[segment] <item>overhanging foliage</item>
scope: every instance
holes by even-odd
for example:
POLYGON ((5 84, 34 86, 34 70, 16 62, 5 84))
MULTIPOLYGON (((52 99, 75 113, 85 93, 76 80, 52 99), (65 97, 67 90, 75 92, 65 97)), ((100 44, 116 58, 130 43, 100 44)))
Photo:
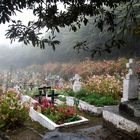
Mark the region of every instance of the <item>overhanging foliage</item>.
POLYGON ((89 50, 84 41, 84 46, 81 47, 78 43, 75 47, 78 51, 81 49, 92 52, 92 55, 98 53, 100 54, 103 50, 110 53, 112 48, 117 46, 119 48, 125 45, 124 39, 126 33, 130 32, 131 33, 135 33, 139 34, 139 24, 140 12, 139 10, 140 4, 139 0, 10 0, 12 1, 6 0, 1 0, 0 5, 0 23, 3 23, 12 21, 12 23, 9 27, 6 34, 7 38, 10 38, 12 42, 17 38, 19 42, 23 41, 26 44, 32 43, 33 46, 39 46, 44 49, 46 43, 52 46, 55 51, 55 45, 61 43, 55 39, 55 32, 60 32, 60 28, 65 28, 63 27, 69 26, 72 31, 76 32, 81 26, 81 24, 88 25, 88 17, 93 17, 93 23, 96 27, 100 29, 101 32, 110 32, 111 39, 106 42, 104 48, 99 47, 90 49, 89 50), (16 14, 16 11, 19 11, 25 8, 33 10, 33 14, 37 17, 37 21, 29 21, 28 25, 26 26, 22 24, 22 21, 13 21, 11 18, 12 15, 16 14), (46 29, 46 32, 51 32, 50 38, 40 38, 41 29, 46 29), (65 10, 59 10, 59 4, 61 3, 65 10))

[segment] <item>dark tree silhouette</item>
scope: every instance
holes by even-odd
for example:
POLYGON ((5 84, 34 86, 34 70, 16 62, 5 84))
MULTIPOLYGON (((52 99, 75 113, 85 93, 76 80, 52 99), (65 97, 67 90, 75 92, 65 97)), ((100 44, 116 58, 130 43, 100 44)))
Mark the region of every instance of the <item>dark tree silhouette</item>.
POLYGON ((100 29, 101 32, 110 32, 110 40, 108 40, 103 48, 99 47, 95 47, 92 49, 87 47, 85 39, 83 42, 79 42, 73 47, 78 50, 83 49, 87 51, 91 51, 93 55, 97 53, 101 53, 102 51, 106 51, 110 53, 112 48, 117 46, 119 48, 125 44, 125 34, 129 32, 139 34, 140 26, 140 21, 139 17, 140 12, 139 8, 140 4, 139 0, 0 0, 0 23, 10 22, 11 21, 12 23, 6 33, 6 37, 11 39, 12 42, 17 38, 19 42, 23 41, 26 44, 32 43, 33 46, 40 46, 40 48, 45 48, 46 43, 51 46, 52 46, 55 51, 55 45, 61 43, 57 40, 55 40, 55 32, 60 32, 60 28, 65 28, 63 27, 69 26, 70 30, 76 32, 78 28, 80 28, 82 24, 87 25, 88 23, 89 17, 93 17, 93 24, 100 29), (37 21, 29 21, 28 26, 23 25, 21 21, 15 21, 11 19, 12 14, 13 16, 18 11, 20 11, 25 8, 32 9, 33 13, 38 19, 37 21), (39 37, 41 33, 40 30, 42 29, 46 29, 46 32, 52 32, 48 38, 41 38, 39 37), (61 11, 58 7, 59 2, 65 7, 65 11, 61 11))

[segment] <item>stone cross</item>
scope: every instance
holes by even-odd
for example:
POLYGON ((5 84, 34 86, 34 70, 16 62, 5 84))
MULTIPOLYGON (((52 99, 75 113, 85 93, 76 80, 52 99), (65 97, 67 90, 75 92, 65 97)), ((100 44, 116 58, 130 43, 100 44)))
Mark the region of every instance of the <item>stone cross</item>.
POLYGON ((136 64, 134 59, 129 59, 129 63, 126 64, 126 66, 129 70, 127 76, 128 74, 128 78, 130 75, 136 75, 137 64, 136 64))
POLYGON ((15 87, 14 85, 14 89, 18 92, 20 91, 20 86, 16 85, 15 87))
POLYGON ((75 74, 75 75, 72 79, 74 82, 73 87, 73 91, 76 92, 77 92, 81 90, 81 81, 80 83, 81 76, 80 78, 79 74, 75 74))
POLYGON ((63 88, 64 84, 63 86, 63 80, 64 79, 60 78, 59 83, 59 87, 62 88, 63 88))
POLYGON ((129 63, 126 64, 126 67, 129 68, 128 74, 126 76, 123 81, 123 98, 120 100, 123 101, 121 102, 126 101, 134 99, 138 99, 138 88, 139 82, 138 77, 136 72, 137 66, 137 64, 136 64, 134 59, 129 59, 129 63))

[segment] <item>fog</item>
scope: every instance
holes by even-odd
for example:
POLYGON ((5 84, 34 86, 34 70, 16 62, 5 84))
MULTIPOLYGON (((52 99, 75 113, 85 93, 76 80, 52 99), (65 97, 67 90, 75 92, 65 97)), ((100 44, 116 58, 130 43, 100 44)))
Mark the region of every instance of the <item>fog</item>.
MULTIPOLYGON (((77 42, 78 41, 87 41, 87 45, 91 48, 98 47, 103 47, 105 42, 109 39, 109 34, 107 33, 100 32, 99 29, 95 28, 92 23, 93 22, 89 22, 87 26, 83 26, 76 32, 69 31, 69 27, 68 27, 64 29, 60 29, 60 33, 56 33, 56 39, 60 41, 61 43, 60 45, 56 46, 56 50, 54 52, 51 46, 46 46, 46 50, 41 50, 38 45, 38 47, 34 47, 31 45, 26 46, 23 43, 15 42, 11 44, 9 39, 5 39, 4 32, 3 30, 6 29, 7 23, 5 26, 1 25, 0 24, 1 29, 0 40, 0 69, 6 69, 12 66, 16 68, 21 68, 36 64, 45 64, 49 62, 67 62, 67 63, 71 62, 73 63, 82 61, 88 57, 91 57, 91 53, 89 52, 82 51, 78 54, 76 50, 75 51, 73 47, 77 42)), ((134 36, 130 36, 130 34, 127 38, 127 46, 120 49, 113 49, 111 54, 109 54, 105 52, 100 56, 98 55, 93 58, 95 59, 114 59, 120 57, 139 57, 139 50, 140 52, 139 45, 140 41, 134 36)))

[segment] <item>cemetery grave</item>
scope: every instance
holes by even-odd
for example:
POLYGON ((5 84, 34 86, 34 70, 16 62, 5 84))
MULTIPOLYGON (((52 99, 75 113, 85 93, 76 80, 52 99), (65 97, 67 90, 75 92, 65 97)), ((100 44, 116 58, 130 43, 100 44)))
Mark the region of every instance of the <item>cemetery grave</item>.
MULTIPOLYGON (((57 128, 62 127, 79 124, 84 123, 88 121, 87 119, 83 117, 78 115, 76 112, 76 108, 67 106, 66 104, 62 105, 57 105, 55 102, 54 97, 59 95, 54 93, 54 90, 50 90, 52 88, 50 87, 40 87, 39 90, 39 95, 35 95, 35 97, 38 97, 38 102, 33 100, 33 99, 29 97, 27 100, 30 101, 32 100, 32 105, 34 106, 30 108, 29 114, 32 119, 38 122, 45 127, 46 127, 51 130, 53 130, 57 128), (49 89, 51 92, 51 94, 48 94, 47 91, 49 89), (51 101, 49 98, 47 97, 51 97, 51 101)), ((23 98, 28 97, 23 95, 23 98)), ((23 100, 26 101, 26 99, 23 100)))
MULTIPOLYGON (((81 110, 87 111, 93 114, 97 115, 101 115, 104 108, 107 108, 107 106, 116 105, 119 103, 119 100, 115 98, 115 100, 112 96, 106 95, 107 96, 94 92, 92 92, 83 88, 82 87, 81 80, 80 82, 81 77, 77 74, 76 73, 74 77, 70 79, 70 81, 74 81, 72 87, 72 89, 68 89, 70 88, 64 90, 63 88, 62 92, 62 96, 63 94, 66 98, 66 104, 70 106, 75 106, 75 105, 81 110)), ((60 93, 61 95, 61 90, 60 93)))
MULTIPOLYGON (((71 90, 67 89, 62 89, 49 86, 43 86, 38 88, 38 92, 32 96, 36 98, 36 100, 27 95, 21 95, 21 100, 23 105, 28 106, 29 110, 29 115, 31 119, 39 123, 47 129, 42 131, 44 134, 38 137, 38 140, 44 139, 42 140, 53 139, 55 135, 58 139, 62 139, 66 137, 66 134, 70 138, 75 138, 80 139, 80 136, 84 139, 90 140, 92 138, 97 138, 101 139, 102 136, 105 140, 108 136, 110 140, 113 138, 114 132, 110 132, 107 128, 114 128, 114 126, 124 131, 126 134, 123 133, 121 136, 123 138, 138 138, 140 131, 140 124, 139 120, 140 116, 140 102, 138 98, 139 86, 139 80, 136 72, 137 68, 134 60, 130 59, 128 64, 126 65, 128 69, 129 67, 128 73, 124 79, 123 84, 123 94, 120 105, 118 99, 114 100, 110 98, 110 95, 103 95, 99 93, 90 92, 87 90, 82 89, 83 85, 81 81, 81 77, 77 74, 73 77, 73 86, 71 90), (59 97, 60 95, 65 98, 66 96, 66 101, 60 102, 59 97), (90 101, 91 104, 88 103, 88 99, 92 99, 93 105, 90 101), (103 123, 102 118, 93 116, 98 115, 103 116, 103 123), (60 130, 58 131, 50 132, 46 132, 49 130, 60 130), (80 111, 74 110, 78 107, 80 111), (106 128, 103 128, 102 125, 106 126, 106 128), (74 135, 75 130, 77 134, 74 135), (98 99, 97 102, 94 98, 98 99), (102 99, 100 102, 100 98, 102 99), (94 124, 90 122, 94 122, 94 124), (97 118, 97 125, 96 123, 97 118)), ((34 90, 33 84, 30 91, 34 90)), ((40 135, 39 130, 36 130, 38 134, 36 135, 40 135)), ((116 139, 114 140, 119 140, 116 134, 116 139)), ((16 91, 19 88, 15 88, 16 91)), ((60 84, 57 82, 58 86, 60 84)))
POLYGON ((140 114, 140 109, 139 90, 139 81, 137 73, 137 64, 136 64, 134 59, 129 59, 129 61, 126 65, 126 66, 129 70, 128 69, 128 73, 125 78, 124 76, 123 87, 123 96, 121 100, 122 101, 119 105, 118 107, 111 107, 107 109, 103 110, 103 117, 105 121, 105 125, 106 123, 108 127, 113 124, 113 126, 121 130, 130 135, 135 139, 139 139, 140 137, 140 120, 139 122, 140 114))
MULTIPOLYGON (((65 117, 58 114, 60 113, 58 112, 57 111, 57 110, 61 110, 57 108, 53 106, 55 105, 54 104, 61 108, 61 109, 62 112, 62 109, 64 114, 69 110, 73 110, 75 105, 79 108, 81 109, 97 115, 101 115, 104 107, 97 107, 89 104, 81 100, 79 100, 75 98, 66 96, 66 104, 70 106, 73 106, 73 109, 72 107, 68 107, 65 105, 57 105, 55 102, 54 97, 59 95, 57 93, 56 95, 53 89, 52 91, 50 86, 48 87, 43 86, 43 87, 38 88, 39 92, 39 94, 34 96, 38 98, 38 103, 34 102, 35 106, 31 107, 30 110, 30 116, 33 120, 37 121, 44 126, 51 130, 53 130, 60 127, 69 126, 84 123, 88 121, 88 120, 83 117, 79 117, 79 118, 75 116, 75 117, 80 120, 75 120, 74 122, 70 122, 64 121, 62 125, 60 122, 62 121, 57 118, 59 118, 60 116, 63 118, 65 117), (56 114, 50 113, 52 114, 47 114, 49 116, 44 116, 46 113, 42 112, 42 105, 43 107, 47 107, 50 109, 45 111, 49 112, 53 112, 53 110, 56 109, 54 112, 57 112, 57 113, 56 114), (50 94, 48 94, 47 90, 48 90, 52 93, 50 94), (48 97, 51 97, 51 99, 50 101, 48 97), (41 102, 44 100, 44 103, 41 102), (55 122, 51 121, 54 120, 55 122), (59 120, 57 121, 56 122, 57 119, 59 120), (48 119, 53 119, 51 120, 48 119), (67 107, 64 107, 65 106, 67 107), (64 111, 65 110, 67 111, 64 111)), ((75 94, 80 95, 82 91, 81 88, 80 76, 77 73, 73 79, 74 80, 73 89, 75 94)), ((66 118, 69 120, 74 120, 71 118, 66 118)), ((106 103, 110 104, 109 101, 106 103)), ((83 95, 85 94, 87 96, 85 92, 83 95)), ((55 100, 58 101, 58 100, 59 99, 55 100)), ((61 102, 61 103, 65 104, 62 102, 61 102)))
POLYGON ((107 108, 107 106, 116 105, 117 105, 119 101, 114 99, 110 96, 103 96, 99 94, 95 93, 91 93, 85 90, 82 90, 80 91, 76 93, 75 93, 71 91, 68 93, 67 91, 68 96, 66 96, 66 103, 71 106, 73 106, 77 104, 78 108, 82 110, 84 110, 97 115, 101 115, 104 108, 107 108))

